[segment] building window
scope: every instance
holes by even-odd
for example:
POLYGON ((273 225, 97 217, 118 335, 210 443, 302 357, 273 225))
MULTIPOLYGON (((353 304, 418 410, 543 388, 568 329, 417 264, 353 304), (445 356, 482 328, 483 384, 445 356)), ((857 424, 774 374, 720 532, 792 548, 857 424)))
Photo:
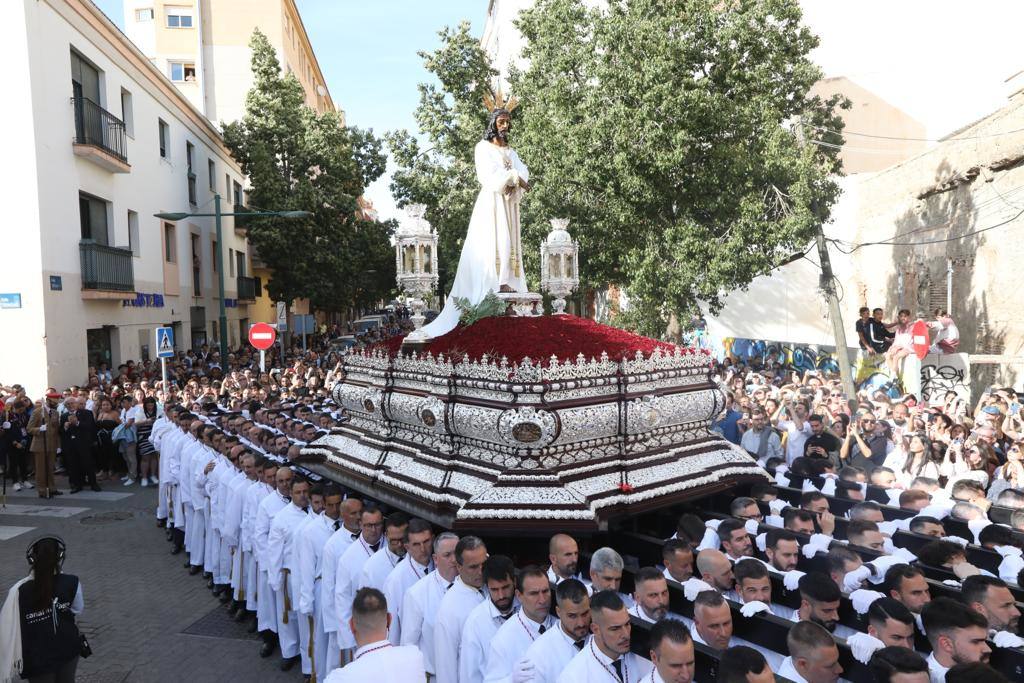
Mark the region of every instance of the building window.
POLYGON ((140 257, 139 233, 138 213, 129 209, 128 214, 129 242, 129 247, 134 257, 140 257))
POLYGON ((231 192, 232 184, 231 178, 229 174, 225 174, 225 191, 224 198, 225 200, 231 197, 231 192))
POLYGON ((125 132, 130 137, 134 137, 134 127, 132 93, 122 87, 120 94, 121 100, 121 106, 122 120, 125 125, 125 132))
POLYGON ((193 285, 193 295, 197 297, 201 295, 201 244, 199 235, 191 235, 192 259, 193 285))
POLYGON ((169 128, 167 123, 162 120, 158 119, 159 133, 159 149, 161 158, 165 159, 169 159, 169 128))
POLYGON ((137 22, 142 22, 149 21, 153 20, 154 16, 154 10, 151 8, 146 8, 144 9, 137 9, 135 12, 135 18, 137 22))
POLYGON ((231 248, 229 248, 228 262, 229 264, 229 277, 235 277, 235 251, 231 248))
POLYGON ((186 141, 187 178, 189 204, 193 205, 197 205, 196 186, 196 175, 193 169, 194 146, 189 142, 186 141))
POLYGON ((81 233, 81 239, 90 240, 98 244, 109 245, 108 220, 108 202, 94 196, 79 192, 79 202, 81 233))
POLYGON ((245 252, 239 251, 235 252, 236 265, 236 269, 238 276, 246 276, 247 272, 245 258, 245 252))
POLYGON ((216 240, 211 240, 211 254, 212 268, 213 272, 217 272, 218 261, 217 254, 218 244, 216 240))
POLYGON ((192 8, 187 7, 165 6, 167 27, 172 28, 193 28, 193 21, 192 8))
POLYGON ((208 159, 208 180, 209 188, 211 192, 216 192, 216 168, 215 163, 213 159, 208 159))
POLYGON ((244 203, 244 201, 241 184, 237 182, 233 182, 232 187, 233 192, 232 196, 234 205, 238 206, 242 206, 244 203))
POLYGON ((163 223, 164 241, 164 259, 166 263, 176 263, 176 250, 175 227, 172 223, 163 223))
POLYGON ((173 82, 194 82, 196 78, 195 62, 169 62, 170 77, 173 82))

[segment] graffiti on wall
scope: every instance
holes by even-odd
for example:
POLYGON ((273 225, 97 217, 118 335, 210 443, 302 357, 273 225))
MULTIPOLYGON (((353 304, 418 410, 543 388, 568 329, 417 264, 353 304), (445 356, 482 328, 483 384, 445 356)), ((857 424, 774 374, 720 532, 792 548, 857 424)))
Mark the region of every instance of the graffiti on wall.
MULTIPOLYGON (((764 363, 772 361, 788 370, 804 371, 838 372, 838 364, 833 347, 728 337, 721 339, 721 346, 712 342, 708 344, 716 358, 747 362, 754 360, 764 363)), ((926 356, 920 365, 920 390, 924 401, 940 403, 947 391, 952 390, 966 400, 970 400, 970 368, 967 354, 937 354, 926 356)), ((905 384, 889 370, 882 355, 866 356, 850 348, 850 358, 855 360, 851 369, 856 389, 871 392, 882 391, 894 398, 902 395, 905 384)))

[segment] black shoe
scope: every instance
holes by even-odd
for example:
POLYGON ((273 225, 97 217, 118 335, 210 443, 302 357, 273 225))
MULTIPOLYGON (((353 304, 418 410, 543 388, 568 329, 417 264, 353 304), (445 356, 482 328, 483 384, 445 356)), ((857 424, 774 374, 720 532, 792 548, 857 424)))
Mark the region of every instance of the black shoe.
POLYGON ((292 669, 296 663, 301 659, 298 655, 291 658, 283 659, 281 660, 280 667, 281 671, 288 671, 292 669))
POLYGON ((223 605, 231 601, 231 594, 229 590, 223 590, 220 594, 219 600, 223 605))
POLYGON ((243 623, 250 617, 250 613, 245 607, 245 602, 240 602, 241 606, 239 610, 235 613, 235 621, 239 623, 243 623))
POLYGON ((101 492, 102 488, 97 484, 92 484, 90 488, 91 488, 92 491, 97 492, 101 492))
POLYGON ((277 644, 271 631, 271 637, 264 637, 264 643, 259 653, 261 658, 266 658, 270 656, 274 653, 277 644))
POLYGON ((309 675, 305 675, 303 678, 303 683, 310 683, 311 679, 311 676, 309 675))
POLYGON ((191 564, 187 559, 183 566, 184 568, 189 569, 190 569, 192 565, 191 564))
POLYGON ((54 489, 49 492, 51 497, 54 496, 58 496, 63 495, 63 492, 59 490, 54 489))
POLYGON ((203 571, 203 578, 209 581, 212 586, 212 573, 203 571))
POLYGON ((83 490, 81 489, 83 488, 75 486, 77 487, 72 487, 69 492, 71 494, 75 494, 83 490))
POLYGON ((250 625, 246 632, 251 634, 257 632, 258 628, 258 620, 254 614, 250 625))
POLYGON ((190 575, 194 575, 198 574, 201 570, 201 567, 198 565, 191 565, 189 572, 190 575))
POLYGON ((157 528, 165 528, 167 524, 167 522, 166 518, 162 519, 157 519, 156 524, 157 528))
POLYGON ((178 546, 175 546, 171 548, 170 554, 175 555, 179 554, 182 550, 182 547, 178 546))

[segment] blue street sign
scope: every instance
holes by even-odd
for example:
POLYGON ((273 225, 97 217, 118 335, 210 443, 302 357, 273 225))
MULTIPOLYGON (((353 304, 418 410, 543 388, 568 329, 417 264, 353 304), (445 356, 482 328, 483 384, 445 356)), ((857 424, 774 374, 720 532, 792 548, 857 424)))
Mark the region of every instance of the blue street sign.
POLYGON ((18 309, 22 307, 21 297, 21 293, 0 293, 0 308, 7 309, 18 309))
POLYGON ((174 356, 174 343, 173 328, 169 327, 161 327, 155 329, 155 340, 156 356, 159 358, 169 358, 174 356))

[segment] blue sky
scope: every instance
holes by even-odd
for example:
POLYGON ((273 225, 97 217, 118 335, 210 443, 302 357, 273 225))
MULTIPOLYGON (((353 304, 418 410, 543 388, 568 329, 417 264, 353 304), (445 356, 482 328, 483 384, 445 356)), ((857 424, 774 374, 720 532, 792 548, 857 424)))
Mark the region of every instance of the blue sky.
MULTIPOLYGON (((413 114, 418 98, 416 85, 428 78, 416 51, 433 49, 439 43, 437 32, 447 25, 455 25, 463 19, 471 21, 475 33, 479 36, 487 10, 488 0, 296 0, 333 99, 346 113, 348 123, 380 133, 390 129, 407 128, 415 132, 413 114)), ((378 181, 367 193, 384 216, 389 218, 394 211, 385 182, 378 181)), ((123 27, 123 0, 93 0, 114 22, 123 27)))

